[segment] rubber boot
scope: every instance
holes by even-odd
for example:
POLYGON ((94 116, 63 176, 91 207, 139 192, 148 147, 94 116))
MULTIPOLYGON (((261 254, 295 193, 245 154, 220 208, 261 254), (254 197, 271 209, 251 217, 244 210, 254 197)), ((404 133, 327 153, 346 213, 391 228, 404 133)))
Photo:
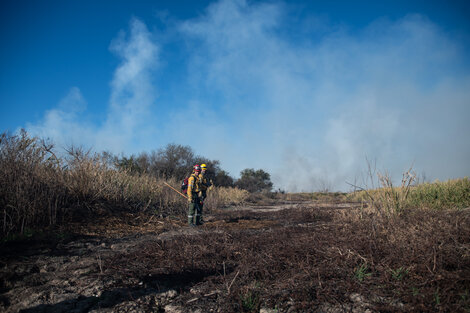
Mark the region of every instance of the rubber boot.
POLYGON ((188 225, 190 226, 194 226, 193 221, 193 217, 188 217, 188 225))
POLYGON ((195 220, 195 224, 197 225, 201 225, 200 215, 196 215, 195 220))
POLYGON ((199 207, 199 221, 200 225, 204 224, 203 213, 202 215, 203 209, 203 204, 202 201, 199 207))

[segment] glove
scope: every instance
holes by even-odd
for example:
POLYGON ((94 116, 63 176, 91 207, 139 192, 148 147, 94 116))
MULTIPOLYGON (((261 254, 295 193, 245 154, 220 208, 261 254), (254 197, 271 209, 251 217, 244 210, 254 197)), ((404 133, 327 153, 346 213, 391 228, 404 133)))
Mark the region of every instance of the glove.
POLYGON ((193 201, 192 197, 188 197, 188 201, 189 203, 193 203, 193 201))

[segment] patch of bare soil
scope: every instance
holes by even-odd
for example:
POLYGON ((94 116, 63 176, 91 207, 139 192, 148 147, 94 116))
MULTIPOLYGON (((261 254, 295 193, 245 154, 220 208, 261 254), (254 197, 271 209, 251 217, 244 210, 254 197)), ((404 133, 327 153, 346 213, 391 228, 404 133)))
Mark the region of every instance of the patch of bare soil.
POLYGON ((96 219, 93 223, 68 225, 74 235, 57 234, 48 238, 2 244, 0 260, 0 311, 9 312, 409 312, 454 312, 470 310, 470 211, 414 211, 387 220, 363 211, 353 203, 304 203, 298 204, 224 209, 205 216, 206 224, 193 229, 185 225, 184 220, 160 219, 146 215, 128 215, 96 219))

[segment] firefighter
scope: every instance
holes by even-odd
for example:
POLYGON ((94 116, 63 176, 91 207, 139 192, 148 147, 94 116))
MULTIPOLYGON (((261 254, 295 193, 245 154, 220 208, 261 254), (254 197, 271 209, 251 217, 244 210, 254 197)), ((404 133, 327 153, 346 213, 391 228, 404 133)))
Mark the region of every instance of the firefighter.
POLYGON ((201 174, 201 167, 197 164, 193 167, 193 172, 188 180, 188 184, 187 193, 189 206, 188 215, 188 222, 189 226, 201 225, 201 209, 200 205, 201 201, 200 194, 201 194, 200 183, 199 175, 201 174))
POLYGON ((211 185, 211 183, 206 179, 205 174, 207 169, 207 165, 205 164, 201 164, 201 173, 199 174, 200 192, 199 191, 200 202, 199 207, 200 205, 200 221, 201 225, 204 221, 203 220, 203 210, 204 200, 206 199, 207 195, 207 190, 211 185))

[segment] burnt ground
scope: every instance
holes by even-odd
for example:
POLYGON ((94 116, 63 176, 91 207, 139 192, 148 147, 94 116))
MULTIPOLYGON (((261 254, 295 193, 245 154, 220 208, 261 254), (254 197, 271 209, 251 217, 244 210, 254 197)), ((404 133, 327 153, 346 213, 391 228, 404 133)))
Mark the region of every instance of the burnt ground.
POLYGON ((33 239, 7 242, 1 245, 0 268, 0 311, 5 312, 410 312, 470 312, 470 210, 442 212, 421 210, 386 219, 355 204, 303 202, 283 205, 220 209, 205 216, 206 224, 196 228, 186 227, 184 217, 163 219, 144 214, 127 214, 120 216, 98 218, 92 221, 67 225, 67 229, 57 230, 33 239))

